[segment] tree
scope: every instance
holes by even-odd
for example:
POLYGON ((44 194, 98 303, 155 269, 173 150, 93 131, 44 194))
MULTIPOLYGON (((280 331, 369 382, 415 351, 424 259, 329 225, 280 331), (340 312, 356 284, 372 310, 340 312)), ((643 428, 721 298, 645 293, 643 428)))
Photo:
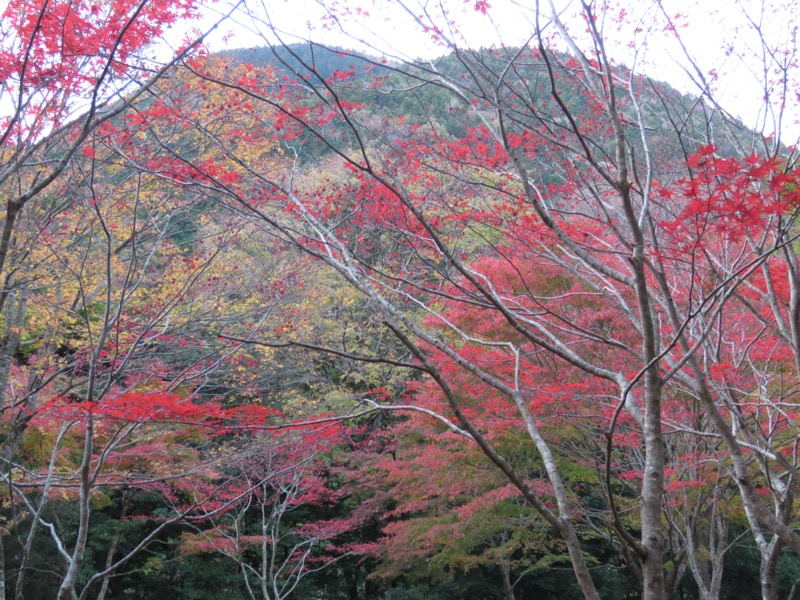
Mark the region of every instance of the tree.
POLYGON ((334 545, 336 538, 354 526, 353 519, 331 519, 307 523, 297 522, 292 513, 332 504, 340 493, 328 485, 324 472, 324 458, 320 454, 330 451, 340 428, 329 424, 321 429, 306 431, 299 435, 291 431, 275 436, 264 445, 252 439, 243 445, 240 455, 226 462, 227 469, 237 474, 226 483, 229 494, 235 495, 237 502, 218 516, 212 513, 197 526, 197 533, 184 535, 181 551, 188 554, 217 552, 233 561, 240 573, 249 597, 265 600, 281 600, 292 596, 303 579, 329 567, 347 553, 334 545))
MULTIPOLYGON (((12 25, 20 30, 21 47, 6 41, 36 63, 9 69, 4 93, 16 89, 21 94, 16 114, 6 124, 9 213, 4 225, 9 244, 0 251, 0 263, 5 264, 5 316, 0 381, 4 435, 0 476, 8 492, 7 505, 22 541, 13 574, 16 598, 23 596, 33 548, 44 528, 57 549, 57 560, 65 563, 58 597, 86 596, 95 582, 107 589, 109 576, 139 551, 168 524, 181 520, 185 510, 153 528, 129 553, 115 561, 113 545, 106 565, 85 584, 79 580, 90 539, 92 505, 103 490, 123 489, 181 477, 200 477, 206 458, 188 449, 179 465, 157 460, 167 438, 181 434, 160 429, 165 418, 204 429, 213 406, 200 411, 194 402, 205 394, 215 371, 239 354, 235 345, 217 338, 217 330, 235 320, 248 332, 257 331, 276 303, 272 285, 266 264, 261 264, 254 282, 235 277, 236 265, 248 251, 243 223, 232 218, 211 224, 209 214, 195 221, 195 237, 188 240, 179 226, 197 198, 136 164, 129 154, 139 149, 129 140, 158 80, 170 72, 175 61, 163 68, 135 61, 135 54, 179 14, 190 15, 193 7, 134 5, 108 5, 108 10, 66 3, 51 16, 44 5, 35 24, 23 8, 14 3, 12 25), (80 514, 72 529, 61 530, 46 519, 53 506, 53 489, 69 498, 80 514), (75 40, 57 38, 93 26, 103 31, 85 41, 98 47, 80 48, 75 40), (148 451, 156 472, 133 465, 128 455, 148 451), (63 72, 34 76, 48 59, 63 72), (204 290, 223 278, 218 298, 209 298, 204 290), (42 84, 34 89, 27 76, 42 84)), ((220 423, 235 413, 219 413, 215 430, 227 431, 220 423)), ((199 38, 178 54, 180 59, 203 39, 199 38)), ((3 593, 10 574, 2 572, 3 593)))
MULTIPOLYGON (((198 77, 274 110, 274 128, 298 158, 284 174, 267 171, 236 148, 234 139, 217 138, 229 163, 248 172, 243 180, 227 180, 183 153, 179 159, 205 173, 209 185, 275 235, 307 252, 358 289, 407 351, 389 356, 364 355, 339 346, 326 350, 355 360, 382 361, 421 373, 439 388, 433 409, 409 400, 385 409, 422 411, 477 446, 563 540, 584 597, 600 598, 584 553, 583 527, 598 527, 612 537, 648 600, 669 597, 681 579, 692 540, 680 519, 667 519, 672 474, 687 446, 718 465, 742 505, 761 552, 764 597, 774 597, 774 560, 783 546, 800 551, 800 536, 790 527, 795 473, 791 393, 785 384, 799 375, 778 358, 795 355, 795 292, 784 293, 774 280, 777 261, 794 282, 797 263, 793 250, 797 201, 795 153, 780 144, 781 135, 752 135, 721 109, 707 76, 687 52, 684 65, 700 84, 699 97, 684 97, 614 62, 605 23, 613 23, 643 52, 637 23, 622 10, 581 2, 579 35, 551 3, 524 14, 532 30, 529 45, 482 50, 460 47, 457 27, 447 14, 397 2, 400 12, 451 54, 441 61, 390 60, 372 63, 393 74, 370 81, 378 94, 407 95, 424 106, 425 89, 445 90, 452 109, 465 113, 460 137, 443 130, 433 109, 425 121, 398 132, 386 123, 399 115, 377 115, 350 94, 362 82, 341 71, 326 79, 295 53, 296 73, 280 86, 196 70, 198 77), (606 503, 601 519, 591 520, 564 465, 563 451, 547 429, 547 398, 566 397, 589 425, 584 447, 597 449, 606 503), (493 425, 471 408, 475 401, 482 410, 489 402, 527 435, 548 485, 546 490, 533 485, 527 471, 512 464, 495 441, 493 425), (325 146, 343 173, 319 183, 301 174, 312 167, 299 160, 309 139, 325 146), (631 489, 639 502, 634 521, 620 510, 631 489), (480 309, 480 318, 463 320, 466 309, 480 309), (556 373, 562 394, 546 387, 556 373)), ((764 51, 755 56, 768 74, 777 64, 778 82, 763 80, 766 104, 777 116, 786 114, 796 38, 790 33, 787 46, 774 45, 756 19, 748 20, 764 51)), ((658 2, 651 37, 681 41, 675 18, 658 2)), ((341 28, 359 17, 342 4, 326 4, 331 23, 341 28)), ((475 10, 490 17, 488 3, 476 2, 475 10)))
MULTIPOLYGON (((401 420, 389 429, 393 442, 390 452, 381 452, 363 457, 361 468, 353 474, 358 486, 375 491, 374 510, 383 523, 383 537, 362 549, 381 561, 371 576, 386 580, 397 580, 450 582, 480 571, 489 588, 501 589, 506 600, 533 595, 544 596, 539 582, 552 566, 570 562, 562 543, 519 496, 518 492, 499 471, 493 471, 489 462, 472 444, 422 415, 414 415, 406 420, 401 420)), ((539 466, 526 447, 524 438, 513 439, 514 431, 493 431, 493 441, 517 467, 532 474, 532 484, 547 494, 547 484, 533 474, 539 466)))

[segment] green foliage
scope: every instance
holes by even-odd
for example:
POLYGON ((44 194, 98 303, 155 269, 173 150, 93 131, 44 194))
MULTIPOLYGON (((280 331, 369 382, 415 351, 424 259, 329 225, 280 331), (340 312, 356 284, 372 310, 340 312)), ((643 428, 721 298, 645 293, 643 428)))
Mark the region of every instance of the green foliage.
POLYGON ((385 596, 386 600, 461 600, 465 598, 472 598, 484 600, 498 600, 502 599, 502 593, 496 584, 489 577, 485 577, 483 573, 476 573, 476 576, 453 581, 432 583, 401 583, 387 591, 385 596))

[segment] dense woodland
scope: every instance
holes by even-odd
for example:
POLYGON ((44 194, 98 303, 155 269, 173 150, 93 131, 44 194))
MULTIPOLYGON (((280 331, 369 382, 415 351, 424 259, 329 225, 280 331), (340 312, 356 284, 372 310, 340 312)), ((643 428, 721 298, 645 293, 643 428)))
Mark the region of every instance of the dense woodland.
POLYGON ((420 60, 371 44, 346 32, 370 20, 367 10, 326 0, 325 29, 340 28, 343 42, 337 46, 290 37, 257 6, 224 7, 264 36, 260 48, 211 52, 196 32, 167 60, 152 48, 166 30, 199 14, 192 0, 10 0, 0 28, 0 447, 0 599, 344 600, 789 599, 800 597, 800 524, 795 496, 800 482, 800 165, 789 131, 800 122, 796 5, 730 4, 742 17, 726 59, 748 67, 763 90, 759 124, 743 123, 716 94, 726 86, 724 64, 707 68, 682 40, 686 16, 667 2, 641 2, 646 18, 602 2, 574 2, 572 17, 548 3, 519 9, 531 27, 528 43, 479 48, 463 42, 456 14, 467 9, 489 26, 503 17, 483 0, 437 7, 396 4, 407 23, 441 48, 437 59, 420 60), (669 44, 694 89, 679 91, 646 69, 649 48, 669 44), (613 58, 624 47, 632 61, 613 58))

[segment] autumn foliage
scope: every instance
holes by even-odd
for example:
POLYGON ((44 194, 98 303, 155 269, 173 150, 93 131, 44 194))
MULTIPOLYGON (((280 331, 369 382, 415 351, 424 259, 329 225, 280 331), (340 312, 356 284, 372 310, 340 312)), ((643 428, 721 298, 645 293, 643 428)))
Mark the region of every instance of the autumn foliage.
MULTIPOLYGON (((0 600, 47 594, 66 600, 173 592, 187 598, 570 598, 777 597, 795 593, 800 547, 796 518, 800 365, 800 266, 797 255, 800 167, 782 125, 797 118, 796 27, 779 36, 741 6, 742 22, 726 55, 762 75, 761 130, 749 129, 727 112, 717 90, 724 72, 705 69, 682 31, 690 24, 662 1, 639 9, 582 2, 573 16, 553 5, 518 6, 526 42, 468 45, 459 18, 490 24, 503 13, 484 0, 439 10, 391 2, 385 9, 438 50, 437 60, 416 60, 357 33, 350 41, 370 54, 316 43, 290 44, 268 7, 228 7, 263 37, 265 48, 212 54, 194 33, 168 59, 158 44, 169 28, 200 15, 204 7, 184 0, 82 2, 12 0, 3 12, 0 46, 0 186, 5 212, 0 239, 0 534, 0 600), (653 45, 671 46, 695 89, 685 95, 652 76, 653 45), (737 582, 733 566, 750 560, 749 582, 737 582)), ((325 1, 320 31, 370 31, 376 17, 363 7, 325 1)))

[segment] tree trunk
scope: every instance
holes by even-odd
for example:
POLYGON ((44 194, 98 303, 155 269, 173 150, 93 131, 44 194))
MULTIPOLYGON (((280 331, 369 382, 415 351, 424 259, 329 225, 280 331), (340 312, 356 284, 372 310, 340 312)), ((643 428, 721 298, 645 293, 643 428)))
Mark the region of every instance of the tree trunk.
POLYGON ((7 408, 7 388, 13 359, 18 350, 21 337, 21 330, 24 324, 27 302, 29 294, 29 288, 27 284, 17 291, 8 293, 10 297, 7 301, 5 313, 5 329, 0 348, 0 408, 7 408))
POLYGON ((642 545, 647 551, 642 561, 643 591, 643 600, 667 600, 665 589, 663 556, 664 548, 664 536, 662 524, 662 505, 664 474, 664 447, 661 426, 660 399, 660 389, 650 381, 656 379, 648 377, 645 424, 645 448, 646 452, 645 467, 641 498, 642 545))
MULTIPOLYGON (((123 496, 120 516, 113 536, 107 554, 105 569, 109 570, 113 564, 113 559, 121 534, 122 526, 126 515, 129 497, 123 491, 123 496)), ((97 596, 96 600, 104 600, 106 594, 109 586, 112 573, 108 572, 103 578, 100 591, 97 596)))
POLYGON ((91 471, 91 461, 93 450, 93 422, 91 418, 87 420, 83 456, 80 473, 79 522, 77 538, 71 559, 57 596, 57 600, 71 600, 76 598, 75 588, 78 574, 83 563, 88 536, 90 515, 91 471))
POLYGON ((507 561, 500 561, 499 568, 502 578, 503 592, 505 600, 516 600, 510 575, 510 566, 507 561))
POLYGON ((763 600, 779 600, 778 591, 775 581, 776 570, 779 557, 784 544, 775 536, 769 544, 767 552, 762 552, 760 564, 760 583, 763 600))

